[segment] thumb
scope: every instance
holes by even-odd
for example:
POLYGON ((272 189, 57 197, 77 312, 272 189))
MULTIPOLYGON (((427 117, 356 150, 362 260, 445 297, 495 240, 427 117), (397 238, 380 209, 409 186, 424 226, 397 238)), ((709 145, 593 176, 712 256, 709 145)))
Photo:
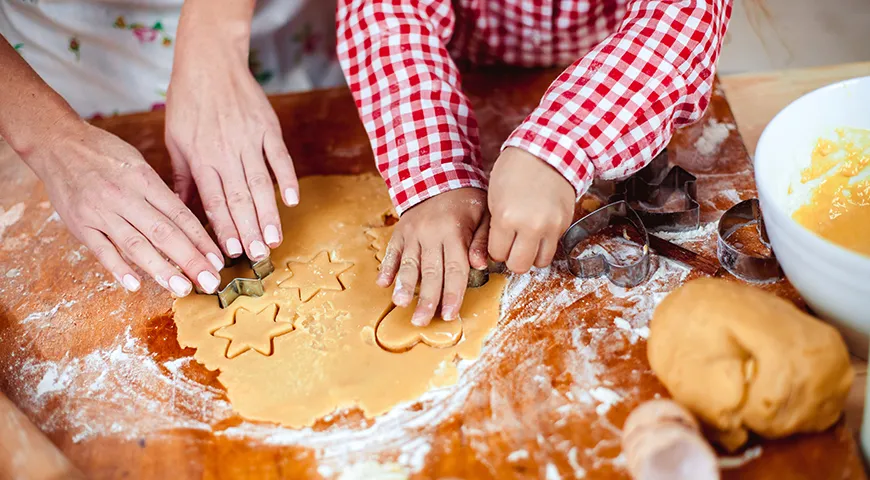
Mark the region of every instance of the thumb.
POLYGON ((486 269, 488 265, 488 253, 487 244, 489 235, 490 219, 488 208, 484 213, 480 224, 474 234, 469 249, 469 262, 472 268, 480 270, 486 269))

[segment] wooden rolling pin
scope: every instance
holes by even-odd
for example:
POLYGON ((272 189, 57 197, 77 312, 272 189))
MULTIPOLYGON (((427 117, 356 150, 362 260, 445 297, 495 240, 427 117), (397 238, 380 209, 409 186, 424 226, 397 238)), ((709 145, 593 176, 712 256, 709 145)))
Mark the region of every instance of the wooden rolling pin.
POLYGON ((701 434, 699 426, 692 414, 674 401, 662 399, 648 401, 635 408, 627 419, 623 427, 622 444, 629 472, 634 480, 720 480, 717 458, 714 451, 701 434))
POLYGON ((79 480, 85 478, 38 428, 4 395, 0 392, 0 479, 51 480, 70 479, 79 480))

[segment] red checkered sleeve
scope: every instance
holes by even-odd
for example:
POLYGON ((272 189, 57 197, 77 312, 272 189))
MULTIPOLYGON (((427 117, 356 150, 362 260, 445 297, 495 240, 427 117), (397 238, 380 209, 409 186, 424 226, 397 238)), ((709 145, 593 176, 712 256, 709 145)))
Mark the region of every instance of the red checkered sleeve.
POLYGON ((453 33, 455 18, 450 0, 340 0, 337 17, 338 39, 338 57, 371 143, 378 167, 399 213, 439 193, 462 187, 485 188, 486 178, 480 166, 478 127, 469 102, 461 90, 458 70, 445 47, 453 33))
POLYGON ((501 148, 519 147, 542 159, 559 171, 574 187, 578 195, 584 194, 595 176, 607 179, 623 178, 640 169, 667 145, 675 128, 698 120, 708 106, 714 78, 715 65, 731 12, 731 0, 713 0, 697 1, 633 0, 627 6, 626 16, 616 32, 563 72, 548 89, 539 105, 511 135, 501 148))

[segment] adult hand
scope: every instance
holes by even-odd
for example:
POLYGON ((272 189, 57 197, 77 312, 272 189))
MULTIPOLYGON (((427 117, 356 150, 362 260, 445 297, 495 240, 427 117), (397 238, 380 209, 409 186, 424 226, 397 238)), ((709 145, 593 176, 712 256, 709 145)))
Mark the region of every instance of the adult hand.
POLYGON ((179 297, 191 293, 193 278, 203 291, 211 293, 217 289, 223 261, 219 250, 195 216, 163 182, 135 148, 113 135, 76 118, 62 126, 55 126, 53 135, 27 154, 27 161, 42 178, 54 207, 73 234, 88 247, 125 288, 133 292, 140 288, 140 278, 128 261, 138 265, 162 286, 179 297))
POLYGON ((185 8, 182 15, 171 82, 167 96, 166 143, 172 160, 175 190, 188 206, 198 191, 206 215, 213 227, 220 244, 229 257, 238 257, 244 250, 251 259, 261 259, 269 254, 268 247, 281 245, 282 231, 270 169, 279 183, 285 205, 294 206, 299 202, 298 185, 292 161, 284 142, 278 119, 267 98, 248 68, 248 44, 250 21, 227 15, 237 28, 213 28, 208 21, 213 9, 199 3, 185 8))
POLYGON ((381 287, 387 287, 396 281, 392 299, 396 305, 405 307, 411 304, 418 281, 420 281, 419 299, 411 320, 417 326, 427 326, 441 303, 441 315, 444 320, 455 320, 458 316, 468 281, 469 265, 480 270, 487 267, 486 246, 488 219, 486 212, 486 191, 474 188, 462 188, 442 193, 428 199, 405 212, 396 225, 382 262, 377 282, 381 287))
POLYGON ((538 158, 521 149, 510 147, 504 150, 497 160, 492 171, 489 186, 489 206, 492 217, 489 238, 489 255, 496 261, 504 261, 509 269, 516 273, 525 273, 533 266, 544 267, 550 264, 556 251, 560 237, 571 223, 575 204, 575 191, 569 182, 553 168, 538 158))

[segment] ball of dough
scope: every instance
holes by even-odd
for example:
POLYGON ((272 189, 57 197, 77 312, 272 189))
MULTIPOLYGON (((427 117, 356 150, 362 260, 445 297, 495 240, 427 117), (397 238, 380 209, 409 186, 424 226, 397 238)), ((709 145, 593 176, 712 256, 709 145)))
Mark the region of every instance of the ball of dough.
POLYGON ((728 449, 736 449, 747 441, 747 429, 767 438, 777 438, 800 432, 822 431, 834 424, 840 416, 854 376, 847 349, 839 333, 832 327, 801 311, 790 302, 751 286, 719 279, 699 279, 687 283, 666 297, 653 313, 648 344, 648 360, 654 372, 673 397, 719 433, 719 442, 728 449))

